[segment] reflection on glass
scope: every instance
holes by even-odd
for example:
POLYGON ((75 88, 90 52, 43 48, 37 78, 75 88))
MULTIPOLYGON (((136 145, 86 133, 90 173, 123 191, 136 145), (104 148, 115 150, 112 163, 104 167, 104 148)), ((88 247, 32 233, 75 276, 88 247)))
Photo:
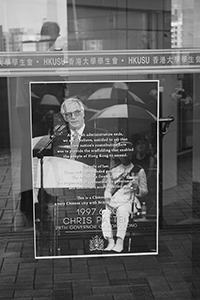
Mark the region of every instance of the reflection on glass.
POLYGON ((69 50, 86 50, 90 51, 107 50, 138 49, 170 48, 170 43, 171 39, 170 32, 170 17, 171 15, 170 8, 164 8, 158 4, 156 11, 150 2, 145 5, 139 4, 138 3, 136 8, 131 1, 112 3, 108 8, 107 6, 97 7, 95 5, 85 6, 84 7, 80 1, 68 1, 68 34, 69 50))
POLYGON ((172 17, 171 24, 171 48, 195 48, 199 47, 200 43, 200 41, 199 34, 195 34, 196 30, 194 29, 199 28, 199 5, 198 7, 199 1, 197 0, 192 0, 194 1, 188 0, 183 1, 181 0, 172 0, 171 5, 172 9, 171 12, 172 17))
MULTIPOLYGON (((38 45, 41 35, 45 36, 41 31, 42 25, 47 22, 55 22, 59 24, 60 30, 60 36, 57 36, 56 44, 54 49, 66 49, 67 41, 67 34, 66 1, 64 0, 59 1, 55 0, 33 1, 16 1, 12 0, 10 1, 0 0, 1 9, 0 14, 0 51, 10 52, 19 51, 46 51, 49 46, 45 43, 38 45)), ((47 34, 46 38, 49 39, 49 34, 47 34)), ((51 38, 53 36, 50 34, 51 38)))

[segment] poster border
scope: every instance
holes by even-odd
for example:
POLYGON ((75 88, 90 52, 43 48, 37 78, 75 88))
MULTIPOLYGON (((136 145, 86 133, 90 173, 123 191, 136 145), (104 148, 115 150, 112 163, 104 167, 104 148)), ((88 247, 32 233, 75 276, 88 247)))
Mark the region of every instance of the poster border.
MULTIPOLYGON (((156 252, 127 253, 101 254, 68 255, 44 256, 37 256, 36 241, 36 231, 35 218, 33 223, 34 231, 34 255, 35 259, 47 259, 70 258, 79 258, 102 257, 111 257, 136 256, 155 255, 159 255, 159 242, 158 238, 159 234, 159 190, 160 166, 160 129, 159 122, 160 114, 159 116, 160 110, 160 79, 144 80, 138 80, 140 79, 134 80, 129 79, 119 80, 115 80, 110 80, 64 80, 60 81, 58 80, 30 81, 29 84, 29 98, 31 103, 31 88, 33 84, 54 84, 56 83, 67 84, 78 83, 76 84, 85 83, 102 83, 129 82, 133 83, 135 82, 139 83, 146 82, 152 82, 157 83, 157 122, 156 120, 157 125, 156 130, 157 128, 157 169, 156 176, 157 180, 156 199, 156 212, 157 210, 156 219, 156 252)), ((32 110, 30 104, 30 125, 31 149, 33 149, 32 136, 32 110)), ((33 154, 31 150, 31 156, 32 178, 32 185, 34 188, 34 184, 33 180, 34 176, 33 169, 33 154)), ((33 212, 35 217, 35 206, 33 202, 33 212)))

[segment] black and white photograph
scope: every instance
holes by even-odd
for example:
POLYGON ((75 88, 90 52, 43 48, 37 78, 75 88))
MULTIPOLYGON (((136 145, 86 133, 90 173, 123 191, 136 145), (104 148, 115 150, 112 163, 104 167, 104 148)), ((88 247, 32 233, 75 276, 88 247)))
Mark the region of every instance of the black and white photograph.
POLYGON ((0 159, 0 300, 175 300, 200 300, 200 90, 200 0, 101 0, 0 0, 0 159))
POLYGON ((159 155, 158 151, 159 137, 158 117, 159 107, 159 81, 155 80, 133 81, 76 81, 30 82, 32 145, 33 201, 34 213, 34 245, 36 258, 110 256, 137 255, 158 255, 158 177, 159 155))

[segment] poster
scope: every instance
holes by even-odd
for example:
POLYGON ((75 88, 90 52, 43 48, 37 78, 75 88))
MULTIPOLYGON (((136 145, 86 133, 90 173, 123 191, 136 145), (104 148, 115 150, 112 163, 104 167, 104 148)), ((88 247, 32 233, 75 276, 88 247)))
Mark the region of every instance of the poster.
POLYGON ((159 94, 159 80, 140 81, 131 80, 127 81, 106 81, 30 82, 32 143, 33 196, 34 206, 34 235, 35 255, 36 259, 43 258, 112 256, 139 255, 153 255, 158 254, 158 200, 159 134, 158 130, 159 94))

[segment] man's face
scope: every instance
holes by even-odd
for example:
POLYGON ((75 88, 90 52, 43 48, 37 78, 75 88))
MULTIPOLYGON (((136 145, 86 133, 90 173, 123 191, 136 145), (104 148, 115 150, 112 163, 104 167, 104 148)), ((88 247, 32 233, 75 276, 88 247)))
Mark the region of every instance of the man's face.
POLYGON ((84 112, 81 108, 80 105, 76 102, 72 103, 71 103, 66 107, 68 108, 64 107, 65 112, 64 116, 64 120, 67 122, 68 122, 70 129, 74 130, 78 130, 79 129, 83 126, 84 122, 84 112))

